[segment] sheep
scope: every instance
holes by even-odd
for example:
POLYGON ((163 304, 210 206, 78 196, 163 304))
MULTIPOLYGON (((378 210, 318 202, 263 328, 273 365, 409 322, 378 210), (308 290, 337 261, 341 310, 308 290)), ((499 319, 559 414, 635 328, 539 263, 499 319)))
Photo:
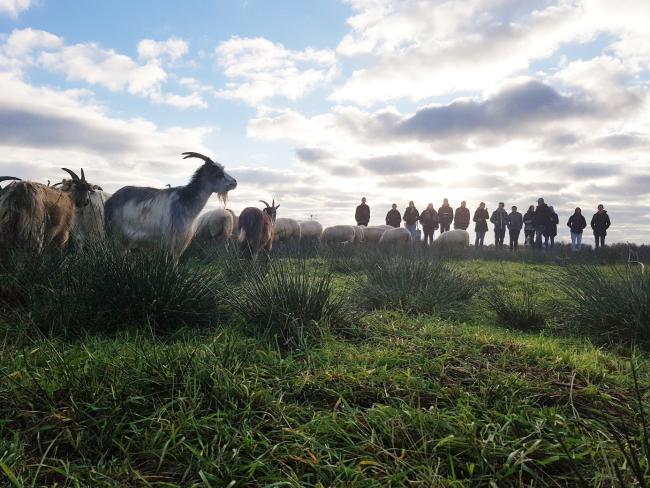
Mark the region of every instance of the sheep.
POLYGON ((434 242, 434 244, 439 245, 444 245, 458 247, 464 247, 469 246, 469 241, 470 237, 468 232, 464 230, 456 229, 454 230, 447 231, 439 235, 437 239, 434 242))
POLYGON ((184 159, 195 158, 203 160, 204 164, 198 168, 187 185, 165 189, 129 186, 119 189, 105 204, 105 227, 108 236, 115 238, 128 248, 160 248, 170 253, 177 258, 185 251, 194 234, 196 219, 212 194, 216 192, 222 200, 226 200, 228 192, 236 188, 237 182, 233 177, 226 173, 223 166, 204 155, 193 152, 183 152, 184 159))
POLYGON ((224 243, 232 237, 234 228, 233 215, 231 211, 224 209, 216 209, 203 214, 198 218, 196 228, 195 239, 203 241, 208 241, 216 243, 224 243))
POLYGON ((301 234, 301 241, 319 241, 323 232, 323 227, 320 223, 316 221, 311 220, 299 223, 301 234))
POLYGON ((239 216, 232 210, 230 209, 225 209, 232 215, 233 219, 233 236, 235 236, 236 238, 237 231, 239 227, 238 224, 239 220, 239 216))
POLYGON ((364 238, 365 242, 374 243, 378 243, 383 234, 387 229, 383 227, 388 227, 393 230, 393 227, 389 226, 371 226, 364 229, 364 238))
POLYGON ((296 220, 288 218, 278 218, 274 223, 274 234, 273 238, 274 242, 290 242, 299 243, 301 236, 301 229, 300 225, 296 220))
POLYGON ((321 242, 328 244, 353 243, 357 234, 355 231, 354 226, 350 225, 335 225, 324 229, 321 236, 321 242))
POLYGON ((385 247, 398 245, 399 244, 410 243, 412 239, 410 232, 405 228, 395 228, 389 229, 384 231, 379 241, 379 245, 385 247))
POLYGON ((354 240, 353 242, 358 244, 364 241, 364 232, 365 226, 361 226, 357 225, 353 226, 354 232, 354 240))
POLYGON ((239 217, 238 238, 240 245, 240 251, 243 257, 251 259, 256 259, 260 250, 264 250, 264 255, 266 258, 272 249, 273 237, 273 223, 275 222, 277 210, 281 205, 275 206, 274 199, 271 205, 261 200, 266 206, 262 211, 255 207, 246 207, 241 213, 239 217))
MULTIPOLYGON (((68 242, 73 224, 76 209, 84 207, 89 204, 90 196, 95 191, 86 180, 82 170, 82 179, 69 169, 63 168, 72 178, 69 191, 65 192, 40 183, 25 181, 18 181, 5 188, 0 195, 0 248, 4 251, 19 249, 41 254, 45 249, 64 249, 68 242)), ((1 177, 0 181, 10 179, 7 177, 1 177)))

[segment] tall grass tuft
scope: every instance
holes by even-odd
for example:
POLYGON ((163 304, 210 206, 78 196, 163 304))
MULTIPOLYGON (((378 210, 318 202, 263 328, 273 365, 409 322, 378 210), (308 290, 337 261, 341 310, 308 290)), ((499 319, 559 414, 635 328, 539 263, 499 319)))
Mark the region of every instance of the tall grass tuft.
POLYGON ((107 242, 86 247, 83 251, 68 256, 60 268, 49 277, 49 285, 42 288, 41 293, 33 297, 30 309, 35 322, 42 327, 61 327, 77 329, 106 330, 121 326, 150 326, 157 329, 173 328, 188 325, 205 325, 215 318, 217 301, 223 286, 222 276, 210 266, 195 267, 188 263, 177 262, 169 253, 156 250, 140 253, 126 253, 107 242))
POLYGON ((422 259, 412 259, 402 256, 391 256, 379 260, 373 259, 367 261, 365 272, 367 279, 360 292, 361 300, 369 309, 394 309, 414 313, 430 313, 449 308, 469 299, 477 293, 480 287, 478 280, 462 273, 453 266, 438 260, 422 259))
POLYGON ((329 272, 320 272, 309 268, 306 259, 286 259, 271 261, 266 269, 259 268, 251 269, 251 273, 241 286, 233 289, 228 295, 228 303, 244 320, 280 339, 284 345, 292 345, 307 339, 319 336, 327 329, 345 329, 354 324, 359 318, 359 314, 343 294, 334 292, 333 277, 329 272))
POLYGON ((636 344, 646 347, 650 346, 650 274, 639 267, 599 267, 591 265, 579 265, 566 267, 558 276, 558 285, 568 298, 566 305, 566 314, 574 325, 580 328, 581 332, 588 332, 595 338, 605 342, 621 342, 627 344, 636 344))
POLYGON ((499 320, 505 325, 509 327, 521 330, 537 330, 543 328, 546 323, 546 319, 545 312, 538 298, 539 291, 533 285, 529 280, 518 288, 513 289, 512 287, 508 289, 502 287, 496 286, 488 288, 481 296, 481 300, 488 309, 494 312, 499 320))

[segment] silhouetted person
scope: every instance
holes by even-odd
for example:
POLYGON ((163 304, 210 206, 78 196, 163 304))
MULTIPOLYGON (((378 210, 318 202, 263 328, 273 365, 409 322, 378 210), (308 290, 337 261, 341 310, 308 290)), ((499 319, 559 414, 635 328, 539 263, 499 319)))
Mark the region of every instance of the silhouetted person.
POLYGON ((439 208, 438 213, 438 217, 440 225, 440 232, 443 233, 450 230, 450 226, 454 218, 454 212, 452 208, 449 204, 447 198, 443 198, 443 205, 439 208))
POLYGON ((524 244, 528 246, 534 246, 534 237, 535 233, 534 220, 534 215, 535 207, 532 205, 530 205, 528 210, 523 218, 524 226, 524 230, 525 240, 524 244))
POLYGON ((415 207, 413 201, 410 201, 408 206, 404 213, 403 218, 405 222, 405 227, 410 233, 414 242, 416 239, 416 233, 417 223, 419 219, 419 212, 415 207))
POLYGON ((571 215, 567 222, 567 225, 570 229, 571 236, 572 250, 577 251, 581 249, 581 245, 583 230, 587 227, 586 221, 584 217, 581 213, 581 208, 577 207, 573 215, 571 215))
POLYGON ((483 248, 485 233, 487 232, 488 228, 487 220, 489 219, 489 214, 484 202, 481 202, 476 210, 475 209, 473 220, 475 223, 475 235, 476 233, 475 246, 483 248))
POLYGON ((538 204, 536 208, 534 213, 533 222, 535 229, 535 247, 541 250, 542 246, 542 238, 544 234, 545 230, 550 224, 550 210, 547 204, 545 203, 543 198, 539 198, 537 202, 538 204))
POLYGON ((605 246, 605 238, 607 233, 607 229, 610 227, 611 223, 609 216, 603 205, 599 204, 597 208, 597 212, 593 216, 591 222, 591 227, 593 231, 595 239, 595 248, 598 249, 605 246))
POLYGON ((396 228, 401 226, 401 219, 402 218, 400 213, 397 209, 397 205, 393 202, 391 210, 389 210, 386 216, 386 224, 396 228))
POLYGON ((469 210, 466 206, 466 202, 462 200, 460 208, 459 206, 455 211, 454 220, 454 229, 467 230, 468 226, 469 227, 471 215, 469 210))
POLYGON ((355 219, 358 225, 367 226, 369 222, 370 218, 370 211, 369 207, 366 203, 366 197, 362 197, 360 205, 356 207, 355 215, 355 219))
POLYGON ((544 231, 544 245, 547 250, 549 247, 549 240, 550 242, 550 248, 554 248, 554 240, 557 234, 557 226, 559 223, 559 218, 557 214, 554 210, 554 206, 549 206, 549 220, 547 225, 544 231))
POLYGON ((426 246, 427 242, 432 243, 433 241, 433 236, 435 231, 438 227, 439 223, 439 218, 438 214, 434 208, 432 203, 429 203, 424 211, 420 214, 419 219, 420 223, 422 226, 424 237, 424 242, 426 246))
POLYGON ((502 248, 504 244, 504 239, 508 221, 508 215, 503 202, 500 202, 498 207, 492 214, 490 221, 494 224, 495 242, 495 248, 502 248))
POLYGON ((518 240, 523 224, 523 218, 522 214, 518 212, 516 206, 512 206, 511 212, 508 216, 507 227, 508 225, 510 241, 509 244, 511 251, 518 249, 518 240))

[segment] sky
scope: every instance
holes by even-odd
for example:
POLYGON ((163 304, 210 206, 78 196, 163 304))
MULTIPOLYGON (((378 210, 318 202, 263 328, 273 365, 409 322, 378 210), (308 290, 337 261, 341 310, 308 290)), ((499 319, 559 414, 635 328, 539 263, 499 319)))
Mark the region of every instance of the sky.
MULTIPOLYGON (((381 224, 393 201, 401 211, 411 199, 421 211, 430 201, 438 208, 446 197, 455 208, 464 199, 472 211, 483 200, 491 212, 501 200, 524 211, 541 196, 560 214, 559 240, 569 240, 566 221, 577 205, 588 218, 602 202, 612 218, 609 241, 649 243, 650 237, 650 3, 646 0, 446 0, 186 0, 182 2, 71 0, 0 0, 0 173, 43 182, 62 179, 61 167, 83 168, 89 180, 112 192, 125 185, 161 186, 186 184, 199 162, 181 159, 180 152, 199 151, 222 163, 239 185, 229 196, 228 207, 238 211, 274 198, 281 206, 278 216, 318 220, 325 225, 354 223, 354 209, 364 195, 371 208, 371 224, 381 224)), ((220 206, 215 196, 206 209, 220 206)))

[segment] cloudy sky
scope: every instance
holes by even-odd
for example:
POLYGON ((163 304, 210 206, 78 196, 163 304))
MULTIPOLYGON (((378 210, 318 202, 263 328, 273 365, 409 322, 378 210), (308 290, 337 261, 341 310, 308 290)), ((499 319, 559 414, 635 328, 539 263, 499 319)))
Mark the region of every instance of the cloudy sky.
POLYGON ((61 166, 84 167, 89 178, 111 191, 128 184, 157 186, 185 184, 197 163, 179 159, 182 151, 202 151, 220 161, 239 182, 228 204, 237 211, 264 198, 280 201, 282 216, 304 219, 312 215, 325 224, 353 222, 354 207, 362 195, 369 197, 373 223, 381 223, 393 200, 401 210, 411 198, 420 209, 447 196, 455 207, 464 198, 472 210, 483 200, 492 211, 501 200, 524 209, 542 195, 560 213, 560 238, 567 239, 566 219, 578 204, 589 216, 599 202, 606 204, 612 219, 611 241, 650 242, 650 2, 646 0, 446 0, 186 0, 182 2, 73 0, 0 0, 0 173, 43 181, 62 178, 61 166))

